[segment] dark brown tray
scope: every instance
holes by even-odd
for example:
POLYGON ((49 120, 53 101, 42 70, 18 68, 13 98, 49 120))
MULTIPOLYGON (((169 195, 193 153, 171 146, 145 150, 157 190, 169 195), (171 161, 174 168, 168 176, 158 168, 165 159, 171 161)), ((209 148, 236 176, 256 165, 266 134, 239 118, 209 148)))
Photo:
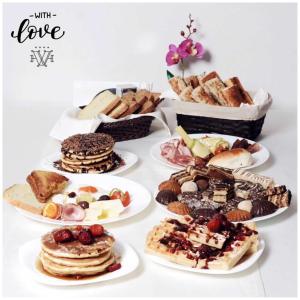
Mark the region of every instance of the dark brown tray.
POLYGON ((255 120, 234 120, 214 118, 209 117, 195 116, 181 114, 177 114, 177 123, 183 127, 188 133, 215 133, 238 136, 249 139, 254 140, 258 137, 261 132, 264 123, 265 115, 259 119, 255 120))
POLYGON ((153 121, 154 117, 150 116, 142 116, 133 119, 127 120, 123 120, 110 123, 106 123, 104 122, 99 125, 95 132, 99 132, 109 134, 114 138, 116 142, 123 141, 145 137, 149 134, 152 121, 153 121))

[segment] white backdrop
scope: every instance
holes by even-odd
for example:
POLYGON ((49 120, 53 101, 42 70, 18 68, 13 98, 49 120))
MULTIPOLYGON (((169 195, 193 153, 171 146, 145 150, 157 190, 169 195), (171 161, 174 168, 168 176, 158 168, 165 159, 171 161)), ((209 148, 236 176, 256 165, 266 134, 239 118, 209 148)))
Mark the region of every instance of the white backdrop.
POLYGON ((251 90, 262 87, 271 92, 275 99, 275 105, 294 106, 296 95, 296 4, 119 4, 68 4, 4 4, 4 95, 5 103, 29 106, 33 102, 39 104, 48 102, 66 105, 71 101, 73 80, 112 80, 149 81, 154 83, 154 87, 158 90, 167 88, 165 56, 169 43, 178 43, 181 39, 179 32, 187 22, 189 11, 193 15, 200 31, 198 37, 210 54, 210 61, 201 61, 193 66, 191 71, 200 73, 215 69, 225 78, 235 75, 239 76, 246 87, 251 90), (57 17, 49 19, 50 24, 60 25, 66 32, 62 39, 54 41, 49 38, 28 40, 21 44, 10 37, 10 31, 16 30, 22 19, 36 11, 49 11, 56 13, 57 17), (46 68, 37 68, 34 64, 29 62, 29 52, 35 46, 45 46, 54 48, 55 62, 46 68))
MULTIPOLYGON (((71 105, 73 80, 100 80, 153 81, 155 90, 163 90, 167 88, 165 56, 169 42, 180 42, 180 31, 186 23, 189 11, 194 15, 201 33, 198 37, 210 54, 211 60, 198 62, 190 72, 200 72, 216 69, 223 78, 238 75, 246 88, 253 91, 261 86, 272 94, 274 101, 266 119, 262 134, 259 139, 271 152, 271 157, 267 163, 254 171, 275 177, 278 182, 287 184, 293 194, 292 206, 284 215, 258 225, 268 246, 260 262, 249 270, 235 276, 221 277, 199 277, 162 268, 146 261, 143 256, 144 237, 150 228, 166 215, 153 204, 138 217, 111 227, 125 236, 138 252, 141 258, 141 267, 129 278, 102 285, 71 290, 79 296, 198 296, 268 296, 296 296, 297 277, 296 263, 297 249, 297 215, 296 132, 297 105, 296 4, 46 4, 4 4, 4 46, 3 93, 4 113, 3 161, 4 187, 20 182, 36 167, 41 158, 60 146, 48 137, 49 131, 64 109, 71 105), (34 12, 48 10, 58 15, 55 19, 50 19, 49 23, 61 26, 66 33, 62 39, 54 41, 48 38, 20 43, 10 37, 10 31, 16 30, 22 20, 34 12), (46 45, 54 50, 54 63, 49 63, 48 68, 38 68, 30 62, 29 52, 33 47, 46 45)), ((70 296, 70 289, 54 289, 36 284, 22 273, 16 259, 19 246, 28 240, 39 237, 49 228, 25 219, 8 205, 4 205, 3 223, 4 227, 4 264, 3 268, 4 292, 5 296, 70 296)), ((136 141, 117 143, 117 147, 136 152, 140 159, 139 165, 123 175, 130 179, 137 180, 154 193, 159 182, 167 178, 172 170, 154 163, 149 156, 149 146, 167 136, 164 130, 153 132, 149 137, 136 141)))

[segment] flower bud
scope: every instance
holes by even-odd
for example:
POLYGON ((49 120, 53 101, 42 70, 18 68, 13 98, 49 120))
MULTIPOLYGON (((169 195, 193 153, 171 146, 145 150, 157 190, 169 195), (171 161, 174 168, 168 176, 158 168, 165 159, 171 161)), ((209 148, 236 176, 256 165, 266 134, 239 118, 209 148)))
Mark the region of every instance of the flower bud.
POLYGON ((182 31, 180 32, 181 36, 184 36, 185 35, 184 31, 182 31))
POLYGON ((194 34, 197 30, 195 27, 193 30, 194 34))

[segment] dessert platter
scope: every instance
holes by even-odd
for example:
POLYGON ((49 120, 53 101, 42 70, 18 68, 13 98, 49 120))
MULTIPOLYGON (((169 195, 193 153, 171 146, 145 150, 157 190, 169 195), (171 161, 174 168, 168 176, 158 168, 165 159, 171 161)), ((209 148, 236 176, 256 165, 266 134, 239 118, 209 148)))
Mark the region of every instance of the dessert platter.
POLYGON ((176 130, 181 136, 177 138, 167 139, 154 145, 150 150, 152 158, 165 165, 177 169, 182 169, 188 165, 197 166, 213 165, 221 167, 233 169, 240 168, 250 169, 261 165, 267 161, 270 155, 268 150, 262 145, 249 140, 233 136, 218 134, 187 134, 181 126, 177 126, 176 130))
POLYGON ((41 167, 49 170, 56 171, 58 170, 67 173, 86 174, 92 174, 109 173, 113 175, 123 172, 134 165, 138 160, 137 156, 133 153, 121 150, 114 151, 113 146, 114 148, 115 141, 110 135, 102 133, 91 133, 87 134, 78 134, 71 136, 63 141, 61 144, 61 153, 56 153, 45 158, 42 162, 41 167))
POLYGON ((82 175, 68 175, 68 177, 61 174, 49 171, 39 170, 34 170, 28 175, 26 184, 16 184, 8 188, 4 192, 3 197, 7 202, 16 207, 18 211, 26 217, 40 222, 59 225, 85 225, 97 223, 102 224, 114 222, 129 218, 141 212, 148 206, 151 201, 151 195, 143 186, 130 180, 119 177, 107 175, 88 174, 82 175))
POLYGON ((225 215, 221 214, 216 214, 211 218, 201 217, 194 219, 188 216, 177 218, 167 218, 163 220, 149 232, 146 241, 145 251, 150 259, 156 263, 172 268, 191 272, 211 274, 230 274, 239 272, 248 268, 256 262, 264 250, 264 241, 259 238, 255 223, 249 223, 245 224, 239 223, 236 224, 229 222, 225 215))
POLYGON ((55 229, 47 233, 40 238, 26 243, 19 250, 19 259, 30 277, 43 284, 61 286, 70 286, 97 283, 117 278, 128 274, 137 268, 139 261, 138 257, 134 250, 127 244, 120 241, 104 229, 102 225, 96 224, 89 226, 66 226, 55 229))
POLYGON ((241 169, 230 170, 213 166, 201 167, 188 166, 187 168, 172 174, 169 179, 160 183, 156 197, 156 201, 164 210, 177 215, 189 215, 194 218, 203 217, 209 218, 218 213, 223 213, 230 222, 239 222, 260 221, 274 217, 282 213, 289 207, 292 195, 285 185, 276 185, 273 178, 253 173, 247 170, 241 169))

